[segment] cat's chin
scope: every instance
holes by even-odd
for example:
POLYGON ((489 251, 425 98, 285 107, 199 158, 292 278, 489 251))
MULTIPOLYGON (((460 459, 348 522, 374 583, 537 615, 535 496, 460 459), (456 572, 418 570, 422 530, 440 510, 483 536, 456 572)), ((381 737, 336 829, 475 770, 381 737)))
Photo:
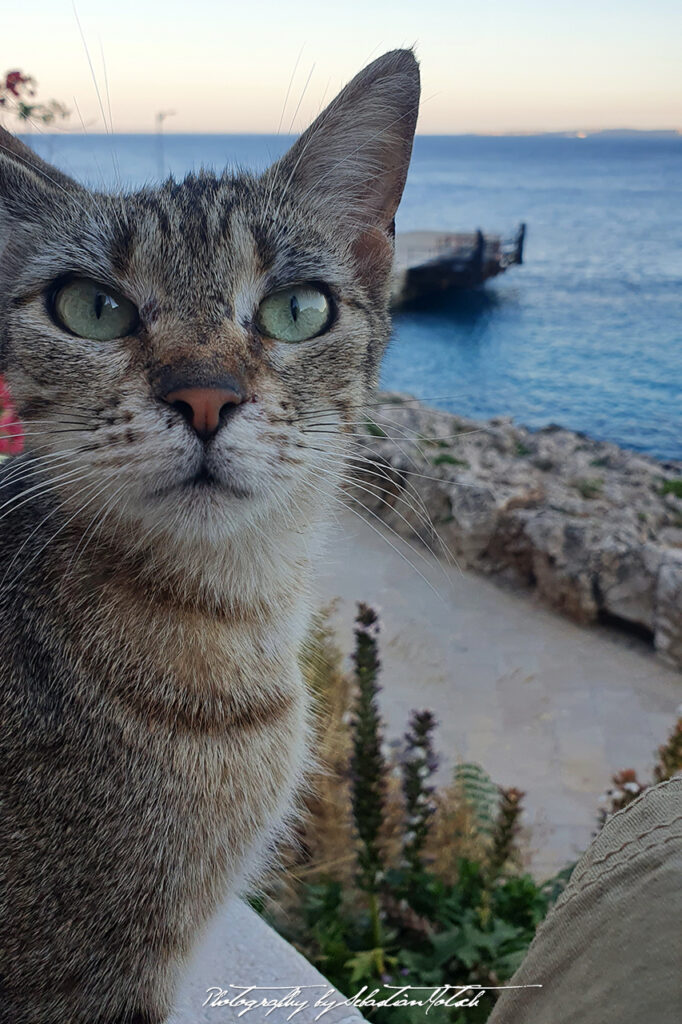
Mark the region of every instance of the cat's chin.
POLYGON ((222 502, 230 498, 243 499, 253 498, 253 492, 248 488, 233 481, 221 481, 208 472, 202 470, 192 476, 172 484, 161 487, 152 492, 151 500, 163 500, 179 496, 184 501, 190 501, 194 499, 200 502, 222 502))
POLYGON ((195 476, 154 491, 146 505, 144 518, 153 520, 164 534, 189 543, 211 541, 217 543, 228 539, 241 531, 259 506, 264 503, 250 489, 234 481, 225 481, 195 476))
POLYGON ((134 548, 155 548, 157 558, 168 547, 177 552, 178 547, 190 550, 197 548, 218 548, 237 539, 248 530, 259 502, 246 496, 238 497, 227 489, 204 485, 190 486, 183 488, 173 488, 164 495, 158 495, 132 514, 128 539, 134 548))

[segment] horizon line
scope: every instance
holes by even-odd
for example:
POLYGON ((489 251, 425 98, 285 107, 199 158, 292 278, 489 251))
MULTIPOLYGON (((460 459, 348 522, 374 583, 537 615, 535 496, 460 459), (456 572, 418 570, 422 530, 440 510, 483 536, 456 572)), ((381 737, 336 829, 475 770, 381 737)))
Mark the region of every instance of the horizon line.
MULTIPOLYGON (((672 127, 644 128, 616 127, 599 128, 513 130, 487 131, 415 132, 416 136, 436 138, 459 137, 527 137, 558 136, 576 138, 587 138, 591 136, 606 134, 641 135, 667 135, 682 138, 682 128, 672 127)), ((91 130, 72 130, 66 127, 46 126, 44 130, 36 131, 15 129, 11 134, 35 137, 40 135, 107 136, 132 135, 169 137, 194 136, 230 136, 298 138, 301 133, 288 133, 272 131, 239 131, 218 129, 198 131, 161 131, 150 129, 133 129, 109 131, 105 129, 95 128, 91 130)))

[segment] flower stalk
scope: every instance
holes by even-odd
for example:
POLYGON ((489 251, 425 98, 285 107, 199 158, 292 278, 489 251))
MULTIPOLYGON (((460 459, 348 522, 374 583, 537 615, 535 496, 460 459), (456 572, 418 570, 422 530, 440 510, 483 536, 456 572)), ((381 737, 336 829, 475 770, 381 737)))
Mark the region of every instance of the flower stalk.
POLYGON ((489 869, 491 877, 495 878, 501 873, 507 863, 513 856, 515 851, 517 838, 521 827, 522 801, 526 793, 514 787, 505 788, 500 786, 500 802, 496 821, 492 837, 492 847, 489 863, 489 869))
POLYGON ((356 697, 352 721, 353 749, 350 765, 352 814, 356 833, 359 840, 358 861, 358 886, 367 895, 370 915, 373 945, 375 950, 382 949, 382 933, 379 903, 379 890, 384 871, 383 859, 380 844, 380 832, 385 812, 387 769, 382 750, 382 731, 378 704, 380 660, 378 654, 379 621, 376 612, 369 606, 359 602, 355 625, 355 651, 353 657, 355 663, 356 697))
POLYGON ((409 877, 415 880, 424 871, 423 852, 429 831, 430 822, 436 808, 434 800, 435 787, 432 780, 438 764, 432 743, 432 734, 436 724, 435 716, 429 710, 413 711, 405 735, 405 749, 402 762, 402 787, 405 804, 406 828, 403 838, 402 858, 409 877))

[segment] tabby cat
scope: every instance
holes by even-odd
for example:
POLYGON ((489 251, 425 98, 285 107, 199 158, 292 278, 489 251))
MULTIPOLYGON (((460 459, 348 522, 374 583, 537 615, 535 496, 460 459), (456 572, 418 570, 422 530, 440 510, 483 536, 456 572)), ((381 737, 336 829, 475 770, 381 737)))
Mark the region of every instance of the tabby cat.
POLYGON ((372 387, 389 333, 388 299, 394 217, 406 179, 419 100, 419 69, 411 51, 398 49, 373 62, 347 86, 284 156, 261 176, 201 173, 124 195, 92 192, 45 163, 7 131, 0 135, 0 363, 25 433, 25 453, 6 461, 0 473, 0 610, 2 627, 0 769, 0 1019, 8 1024, 158 1024, 171 1012, 176 977, 202 929, 225 895, 256 873, 287 823, 308 753, 308 703, 296 661, 309 614, 309 584, 324 523, 334 502, 344 447, 372 387))

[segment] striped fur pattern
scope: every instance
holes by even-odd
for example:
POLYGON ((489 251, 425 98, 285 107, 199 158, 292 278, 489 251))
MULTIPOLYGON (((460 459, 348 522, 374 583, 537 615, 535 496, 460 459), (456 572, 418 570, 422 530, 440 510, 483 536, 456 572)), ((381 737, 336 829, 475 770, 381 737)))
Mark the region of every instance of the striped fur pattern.
POLYGON ((0 772, 0 1021, 13 1024, 161 1024, 171 1011, 176 975, 224 894, 255 875, 285 827, 308 759, 308 703, 296 662, 309 613, 309 585, 337 484, 334 465, 372 387, 389 333, 388 296, 393 220, 407 173, 420 91, 417 65, 411 51, 393 51, 360 73, 281 160, 261 176, 198 174, 130 194, 93 193, 47 165, 7 132, 0 134, 0 363, 26 431, 26 452, 6 462, 0 473, 0 613, 2 622, 0 772), (55 283, 71 274, 93 278, 129 298, 140 311, 139 329, 115 342, 88 341, 68 334, 51 318, 48 296, 55 283), (271 291, 306 280, 323 284, 334 306, 333 322, 324 334, 295 346, 263 337, 255 323, 257 306, 271 291), (207 386, 227 374, 250 396, 209 441, 201 441, 160 393, 188 381, 207 386), (200 487, 189 483, 204 459, 214 483, 200 487))

